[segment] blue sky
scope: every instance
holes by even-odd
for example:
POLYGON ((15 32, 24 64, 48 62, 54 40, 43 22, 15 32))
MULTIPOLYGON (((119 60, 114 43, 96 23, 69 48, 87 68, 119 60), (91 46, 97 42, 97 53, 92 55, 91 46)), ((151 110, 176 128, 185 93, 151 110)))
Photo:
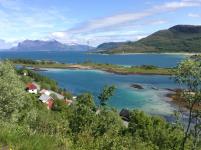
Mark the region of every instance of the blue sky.
POLYGON ((36 40, 34 39, 47 40, 55 39, 64 43, 77 43, 86 44, 88 40, 91 45, 95 46, 103 42, 116 41, 134 41, 146 36, 158 30, 165 29, 177 24, 184 24, 201 25, 201 0, 0 0, 0 48, 5 48, 17 43, 18 42, 27 39, 36 40))

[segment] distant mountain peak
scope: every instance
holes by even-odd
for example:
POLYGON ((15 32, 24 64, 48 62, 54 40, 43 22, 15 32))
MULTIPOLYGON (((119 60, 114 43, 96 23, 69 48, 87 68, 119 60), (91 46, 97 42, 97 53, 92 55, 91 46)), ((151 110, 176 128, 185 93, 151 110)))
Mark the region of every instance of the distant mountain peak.
POLYGON ((199 25, 177 25, 165 30, 161 30, 154 33, 145 38, 141 39, 141 40, 133 42, 127 42, 105 43, 98 46, 97 49, 101 51, 102 49, 103 53, 130 53, 151 52, 180 52, 201 52, 201 26, 199 25))
POLYGON ((60 43, 59 41, 55 40, 44 41, 42 40, 25 40, 21 42, 15 47, 11 48, 11 50, 20 51, 87 51, 93 49, 93 48, 86 45, 76 44, 68 44, 60 43))
POLYGON ((169 30, 174 31, 174 30, 179 32, 194 33, 201 33, 201 26, 191 25, 178 25, 174 26, 170 28, 169 29, 169 30))

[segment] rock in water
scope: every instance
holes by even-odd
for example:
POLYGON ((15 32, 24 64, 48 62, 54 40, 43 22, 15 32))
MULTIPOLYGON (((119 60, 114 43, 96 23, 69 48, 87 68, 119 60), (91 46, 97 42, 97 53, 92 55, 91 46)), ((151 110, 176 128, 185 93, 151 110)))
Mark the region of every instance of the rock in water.
POLYGON ((142 86, 138 84, 133 84, 130 86, 136 89, 144 89, 143 86, 142 86))

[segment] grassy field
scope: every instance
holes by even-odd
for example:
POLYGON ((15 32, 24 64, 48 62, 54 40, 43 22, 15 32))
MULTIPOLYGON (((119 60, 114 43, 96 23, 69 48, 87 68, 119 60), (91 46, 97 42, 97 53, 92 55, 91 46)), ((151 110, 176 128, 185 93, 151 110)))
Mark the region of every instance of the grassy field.
POLYGON ((120 74, 140 74, 157 75, 169 75, 173 74, 173 72, 171 68, 161 68, 153 66, 136 66, 126 67, 117 65, 107 64, 101 64, 89 63, 86 63, 82 64, 82 65, 90 67, 94 69, 104 70, 104 71, 120 74))

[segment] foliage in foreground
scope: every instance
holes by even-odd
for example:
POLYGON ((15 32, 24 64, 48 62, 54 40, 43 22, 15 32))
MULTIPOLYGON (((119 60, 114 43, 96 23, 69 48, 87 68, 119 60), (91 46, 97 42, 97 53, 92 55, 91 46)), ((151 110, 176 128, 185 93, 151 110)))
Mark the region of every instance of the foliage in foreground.
MULTIPOLYGON (((174 125, 170 124, 158 117, 151 117, 140 111, 134 110, 130 112, 131 118, 127 128, 119 116, 117 111, 103 106, 99 107, 99 113, 97 113, 97 109, 94 103, 93 96, 87 93, 78 96, 76 105, 66 106, 65 103, 58 103, 59 109, 49 110, 39 102, 35 96, 27 94, 23 90, 23 83, 9 62, 0 63, 0 80, 2 84, 0 84, 0 107, 1 109, 0 114, 1 118, 0 125, 1 130, 0 133, 0 145, 16 149, 63 149, 88 150, 92 149, 97 150, 124 150, 128 149, 145 150, 178 150, 182 142, 184 135, 183 129, 178 125, 174 125), (19 92, 22 96, 18 96, 19 92)), ((185 145, 185 149, 191 149, 192 141, 188 138, 185 145)), ((101 97, 105 97, 103 94, 108 95, 106 89, 103 92, 101 97)))
POLYGON ((197 149, 197 147, 201 147, 201 143, 200 139, 201 133, 201 110, 197 109, 194 109, 194 106, 199 106, 201 103, 201 63, 200 56, 198 55, 186 60, 179 64, 175 72, 175 76, 174 77, 176 81, 177 82, 182 86, 183 86, 185 90, 182 90, 181 94, 181 98, 186 102, 188 109, 188 114, 187 112, 188 117, 188 121, 186 126, 185 135, 182 142, 182 146, 181 150, 184 150, 186 142, 189 137, 192 137, 193 145, 193 149, 197 149))

